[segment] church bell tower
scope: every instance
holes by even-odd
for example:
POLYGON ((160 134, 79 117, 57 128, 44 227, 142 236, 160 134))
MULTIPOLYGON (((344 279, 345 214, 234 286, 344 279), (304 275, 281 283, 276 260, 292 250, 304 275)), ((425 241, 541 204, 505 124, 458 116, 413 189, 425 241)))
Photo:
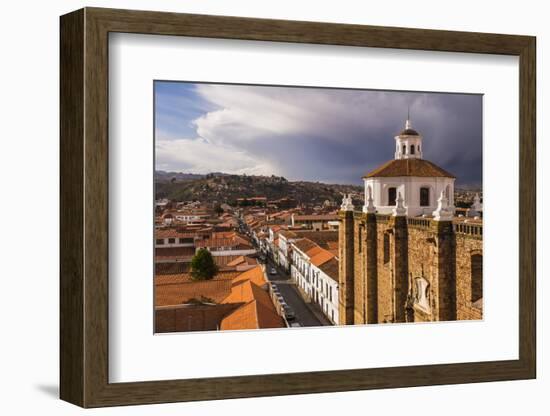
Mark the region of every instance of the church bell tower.
POLYGON ((404 159, 422 159, 422 137, 416 130, 412 129, 410 118, 410 114, 408 113, 405 127, 395 138, 396 145, 395 156, 395 160, 404 159))

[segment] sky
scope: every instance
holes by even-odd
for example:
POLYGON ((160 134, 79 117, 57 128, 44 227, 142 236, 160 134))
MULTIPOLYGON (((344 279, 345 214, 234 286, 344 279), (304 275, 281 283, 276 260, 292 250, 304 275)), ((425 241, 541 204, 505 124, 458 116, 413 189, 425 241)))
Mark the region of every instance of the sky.
POLYGON ((348 184, 361 184, 363 175, 394 157, 395 142, 393 137, 402 130, 409 110, 412 127, 423 136, 423 157, 449 171, 457 177, 457 185, 480 186, 482 178, 482 95, 363 90, 218 84, 155 81, 155 144, 156 170, 196 173, 221 172, 235 174, 284 176, 287 180, 301 180, 348 184))

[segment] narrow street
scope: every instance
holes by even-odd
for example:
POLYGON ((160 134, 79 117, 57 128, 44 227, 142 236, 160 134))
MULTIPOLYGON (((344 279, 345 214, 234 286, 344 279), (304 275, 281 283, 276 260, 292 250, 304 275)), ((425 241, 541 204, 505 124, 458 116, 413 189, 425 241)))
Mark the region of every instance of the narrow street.
POLYGON ((275 266, 274 262, 270 259, 266 265, 266 270, 268 278, 271 282, 275 283, 285 302, 295 311, 296 319, 292 322, 298 322, 302 327, 323 326, 331 325, 327 318, 323 318, 321 311, 315 315, 310 308, 316 307, 313 305, 308 305, 298 292, 295 284, 291 280, 289 275, 285 273, 275 266), (273 267, 277 270, 277 274, 271 274, 270 272, 273 267))

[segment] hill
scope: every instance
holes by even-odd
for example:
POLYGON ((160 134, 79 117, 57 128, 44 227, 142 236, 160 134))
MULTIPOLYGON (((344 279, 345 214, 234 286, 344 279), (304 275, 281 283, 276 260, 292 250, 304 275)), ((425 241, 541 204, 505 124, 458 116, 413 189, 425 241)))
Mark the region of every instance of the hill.
POLYGON ((234 204, 237 198, 258 197, 264 196, 271 200, 275 200, 286 197, 292 198, 301 203, 321 203, 327 200, 340 203, 343 193, 355 193, 360 195, 363 191, 363 187, 352 185, 328 184, 316 182, 299 181, 291 182, 282 177, 274 176, 261 176, 233 175, 218 173, 213 173, 197 178, 193 178, 188 174, 179 178, 175 176, 169 177, 165 175, 160 176, 156 175, 156 184, 155 191, 157 199, 166 198, 177 201, 198 200, 205 202, 214 202, 234 204))

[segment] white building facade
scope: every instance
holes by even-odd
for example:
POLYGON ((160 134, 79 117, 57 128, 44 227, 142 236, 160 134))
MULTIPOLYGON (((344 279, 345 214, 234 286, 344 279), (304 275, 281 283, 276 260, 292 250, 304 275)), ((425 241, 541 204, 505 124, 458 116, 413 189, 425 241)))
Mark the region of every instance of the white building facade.
POLYGON ((291 245, 297 238, 296 234, 290 231, 279 231, 278 246, 278 250, 279 252, 277 258, 279 266, 285 270, 286 272, 290 272, 291 256, 292 251, 291 249, 291 245))
POLYGON ((299 288, 301 293, 305 294, 306 300, 316 303, 326 317, 334 324, 338 324, 338 297, 339 293, 338 286, 338 269, 337 260, 333 257, 319 265, 313 264, 308 254, 302 251, 293 245, 292 254, 291 277, 299 288), (324 267, 324 266, 331 262, 330 272, 324 267))
POLYGON ((416 131, 411 128, 410 120, 407 120, 403 131, 395 137, 395 158, 364 176, 365 202, 363 209, 366 213, 370 197, 377 212, 383 214, 391 214, 395 207, 399 194, 403 198, 403 202, 407 216, 431 216, 438 206, 438 200, 442 193, 447 200, 449 208, 454 213, 454 189, 455 177, 448 172, 431 162, 423 159, 423 137, 416 131))

